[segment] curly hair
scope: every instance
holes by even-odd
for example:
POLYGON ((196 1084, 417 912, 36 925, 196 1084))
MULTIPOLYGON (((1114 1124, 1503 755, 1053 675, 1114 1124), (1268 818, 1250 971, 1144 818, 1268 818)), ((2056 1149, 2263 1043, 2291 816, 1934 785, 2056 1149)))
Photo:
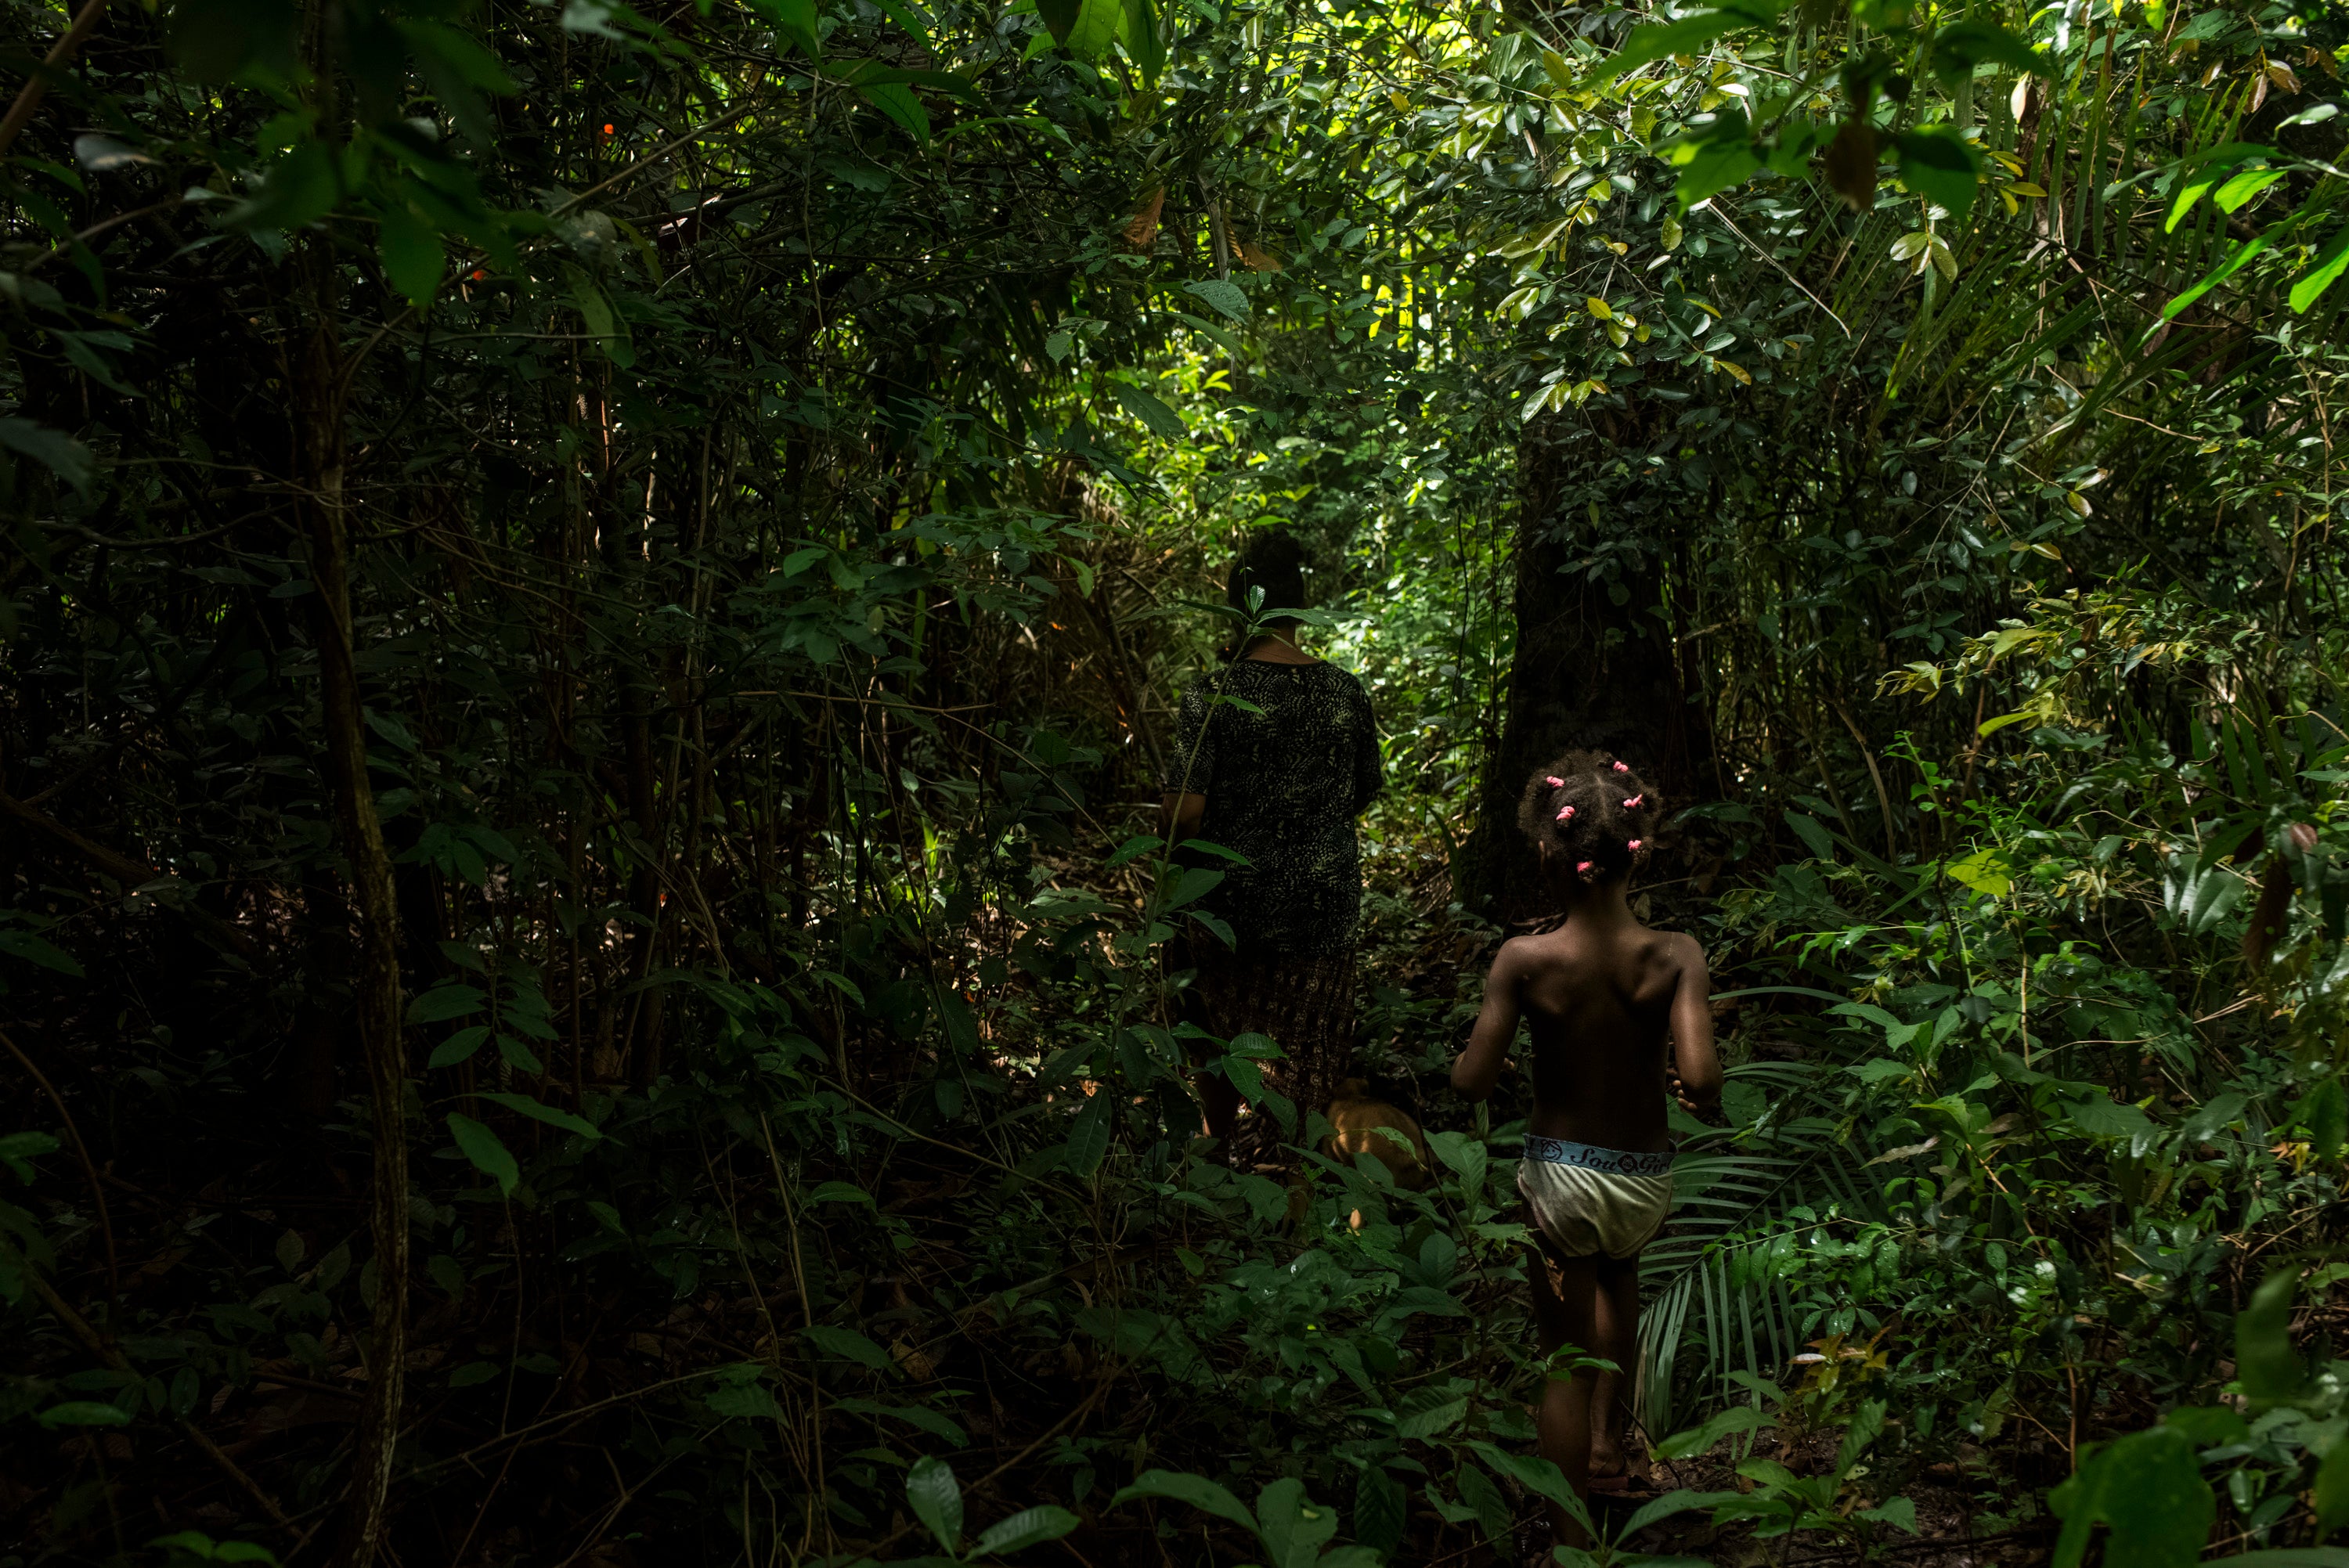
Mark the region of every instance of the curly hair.
POLYGON ((1587 884, 1628 872, 1646 861, 1663 820, 1663 801, 1640 776, 1608 752, 1576 749, 1537 769, 1527 780, 1519 806, 1518 825, 1532 843, 1545 846, 1587 884))
POLYGON ((1226 600, 1234 608, 1247 612, 1249 589, 1261 587, 1264 591, 1263 611, 1309 607, 1306 577, 1309 557, 1304 544, 1286 530, 1273 529, 1255 536, 1234 561, 1226 584, 1226 600))

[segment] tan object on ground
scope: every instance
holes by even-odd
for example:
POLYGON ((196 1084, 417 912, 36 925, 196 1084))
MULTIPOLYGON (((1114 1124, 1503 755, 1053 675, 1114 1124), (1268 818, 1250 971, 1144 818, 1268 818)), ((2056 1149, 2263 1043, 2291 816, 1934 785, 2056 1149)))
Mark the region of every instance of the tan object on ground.
POLYGON ((1350 1162, 1356 1154, 1369 1153, 1387 1166, 1398 1188, 1415 1191, 1426 1187, 1431 1173, 1428 1150, 1419 1124, 1404 1109, 1371 1097, 1362 1079, 1350 1078, 1340 1081, 1326 1114, 1334 1131, 1324 1140, 1323 1152, 1330 1158, 1350 1162), (1392 1136, 1381 1128, 1401 1135, 1402 1142, 1392 1136))

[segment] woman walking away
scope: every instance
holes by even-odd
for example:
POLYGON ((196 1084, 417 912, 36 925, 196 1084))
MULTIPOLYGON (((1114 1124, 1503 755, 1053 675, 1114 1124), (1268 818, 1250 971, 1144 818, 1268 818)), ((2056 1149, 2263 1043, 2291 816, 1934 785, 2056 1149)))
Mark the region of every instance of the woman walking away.
MULTIPOLYGON (((1648 930, 1632 916, 1626 899, 1631 872, 1646 857, 1663 813, 1654 792, 1623 763, 1599 752, 1572 751, 1529 779, 1518 816, 1563 915, 1546 928, 1503 944, 1488 976, 1482 1009, 1452 1076, 1455 1089, 1475 1101, 1491 1094, 1522 1017, 1530 1024, 1534 1105, 1517 1181, 1537 1233, 1538 1268, 1530 1269, 1542 1354, 1568 1345, 1628 1369, 1637 1350, 1639 1253, 1665 1222, 1672 1199, 1664 1047, 1672 1045, 1683 1106, 1692 1110, 1718 1103, 1722 1077, 1713 1042, 1704 953, 1691 936, 1648 930)), ((1625 1467, 1616 1405, 1622 1375, 1584 1368, 1547 1383, 1538 1417, 1539 1449, 1586 1497, 1592 1474, 1617 1475, 1625 1467)), ((1584 1544, 1580 1526, 1554 1506, 1551 1519, 1560 1544, 1584 1544)))
POLYGON ((1219 1075, 1203 1075, 1199 1086, 1209 1131, 1237 1163, 1274 1158, 1280 1143, 1303 1140, 1307 1114, 1326 1106, 1347 1068, 1352 1047, 1355 935, 1361 893, 1355 820, 1380 790, 1381 776, 1374 717, 1367 694, 1354 675, 1302 651, 1296 619, 1278 613, 1308 606, 1302 547, 1286 532, 1264 534, 1236 562, 1226 584, 1229 603, 1247 614, 1252 590, 1261 589, 1264 619, 1226 668, 1193 681, 1181 696, 1177 740, 1163 779, 1162 825, 1238 853, 1246 861, 1204 861, 1226 877, 1196 905, 1231 930, 1230 948, 1195 925, 1169 947, 1169 971, 1191 970, 1184 1015, 1220 1040, 1255 1031, 1280 1046, 1284 1059, 1265 1064, 1265 1088, 1290 1102, 1298 1122, 1289 1135, 1262 1115, 1243 1115, 1238 1092, 1219 1075))

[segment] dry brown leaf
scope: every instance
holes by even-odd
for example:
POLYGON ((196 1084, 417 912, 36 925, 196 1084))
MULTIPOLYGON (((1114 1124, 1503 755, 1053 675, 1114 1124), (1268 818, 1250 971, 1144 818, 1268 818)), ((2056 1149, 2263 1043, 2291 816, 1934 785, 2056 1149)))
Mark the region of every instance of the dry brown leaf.
POLYGON ((1130 244, 1142 249, 1147 249, 1154 241, 1165 196, 1165 188, 1160 185, 1145 194, 1135 214, 1123 231, 1123 238, 1130 244))
POLYGON ((1252 271, 1278 273, 1285 270, 1284 263, 1277 255, 1249 242, 1243 242, 1238 247, 1238 259, 1252 271))

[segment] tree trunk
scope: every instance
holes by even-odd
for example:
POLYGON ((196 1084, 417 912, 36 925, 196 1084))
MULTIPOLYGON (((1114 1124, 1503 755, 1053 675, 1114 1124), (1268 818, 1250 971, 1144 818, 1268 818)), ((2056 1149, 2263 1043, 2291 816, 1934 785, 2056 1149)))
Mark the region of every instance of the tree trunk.
POLYGON ((366 1393, 361 1411, 341 1561, 350 1568, 371 1568, 384 1550, 391 1473, 403 1403, 409 1227, 399 933, 392 869, 367 772, 363 702, 355 660, 344 480, 344 359, 338 344, 336 264, 327 242, 314 240, 305 248, 305 289, 299 302, 311 316, 294 371, 300 420, 297 431, 314 589, 314 636, 318 655, 326 757, 340 841, 348 865, 360 941, 353 985, 353 1028, 367 1078, 372 1115, 371 1222, 375 1284, 366 1393))
POLYGON ((1506 925, 1550 913, 1533 858, 1515 824, 1525 779, 1563 750, 1588 746, 1614 753, 1640 771, 1675 810, 1692 802, 1710 739, 1705 714, 1691 706, 1675 645, 1690 575, 1683 541, 1671 522, 1681 487, 1654 479, 1634 460, 1647 444, 1637 410, 1590 430, 1558 416, 1542 419, 1526 432, 1519 449, 1515 650, 1501 743, 1485 776, 1476 827, 1463 850, 1455 881, 1468 907, 1506 925))

